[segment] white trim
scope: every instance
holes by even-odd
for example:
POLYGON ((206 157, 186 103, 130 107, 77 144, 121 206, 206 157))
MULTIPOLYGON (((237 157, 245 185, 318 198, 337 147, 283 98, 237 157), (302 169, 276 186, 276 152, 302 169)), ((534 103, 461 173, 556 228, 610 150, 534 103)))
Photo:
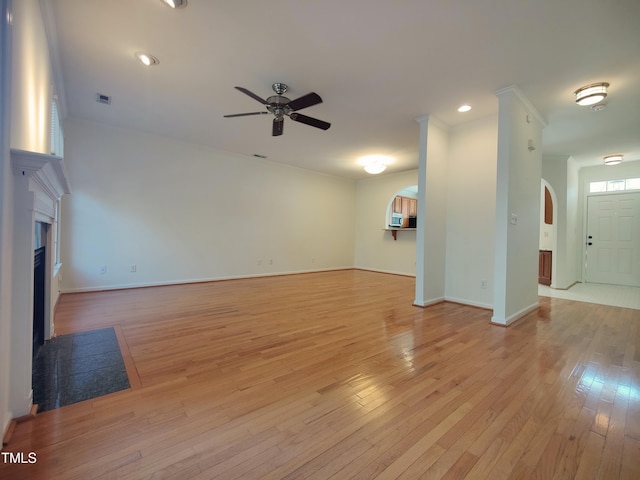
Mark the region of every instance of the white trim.
POLYGON ((507 326, 519 319, 536 310, 539 308, 539 302, 535 302, 535 303, 513 314, 506 318, 498 318, 494 315, 491 320, 491 323, 499 325, 507 326))
POLYGON ((445 297, 440 297, 436 298, 427 300, 421 302, 417 300, 414 300, 413 305, 421 307, 427 307, 441 302, 446 301, 445 297))
POLYGON ((380 273, 395 275, 411 277, 415 278, 415 276, 417 275, 404 272, 389 270, 379 269, 367 267, 362 267, 356 266, 352 268, 359 270, 375 272, 380 273))
POLYGON ((461 299, 453 297, 447 296, 445 294, 445 301, 448 301, 456 303, 475 307, 492 310, 493 308, 493 304, 487 304, 479 302, 472 301, 465 299, 461 299))
POLYGON ((541 114, 538 111, 530 101, 516 85, 512 85, 498 90, 495 93, 496 96, 500 96, 506 93, 512 93, 516 95, 520 101, 525 107, 535 118, 541 126, 541 128, 545 128, 548 124, 541 114))
POLYGON ((26 151, 17 149, 11 149, 11 163, 14 175, 19 176, 27 176, 33 179, 52 200, 58 200, 62 195, 71 193, 69 180, 63 158, 58 156, 26 151))
POLYGON ((78 293, 102 291, 152 287, 157 286, 164 286, 213 282, 231 280, 290 275, 343 270, 351 270, 355 267, 337 267, 333 268, 308 270, 275 272, 271 273, 213 277, 207 277, 192 279, 172 280, 153 282, 138 283, 132 284, 115 284, 90 287, 71 288, 61 290, 60 293, 78 293))

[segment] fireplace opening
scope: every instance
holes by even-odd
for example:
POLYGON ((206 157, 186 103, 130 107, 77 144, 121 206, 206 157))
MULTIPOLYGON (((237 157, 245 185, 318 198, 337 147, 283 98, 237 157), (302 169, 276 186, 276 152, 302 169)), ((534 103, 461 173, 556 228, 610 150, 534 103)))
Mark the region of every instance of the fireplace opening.
POLYGON ((34 249, 34 265, 33 288, 33 344, 32 359, 36 358, 43 343, 44 345, 45 331, 46 279, 46 242, 48 225, 41 222, 36 222, 35 226, 34 249))

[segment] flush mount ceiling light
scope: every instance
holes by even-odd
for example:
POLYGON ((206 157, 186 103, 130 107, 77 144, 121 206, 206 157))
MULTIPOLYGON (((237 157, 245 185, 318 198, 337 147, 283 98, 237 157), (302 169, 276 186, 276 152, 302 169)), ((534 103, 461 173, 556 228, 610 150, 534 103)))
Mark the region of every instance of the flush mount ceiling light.
POLYGON ((588 85, 580 88, 574 92, 576 104, 583 106, 588 106, 596 104, 605 99, 607 95, 607 88, 609 87, 609 83, 603 82, 588 85))
POLYGON ((470 111, 473 108, 469 105, 461 105, 457 110, 457 111, 462 113, 470 111))
POLYGON ((172 9, 183 8, 187 6, 187 0, 161 0, 161 1, 172 9))
POLYGON ((138 60, 143 64, 146 66, 152 66, 157 65, 160 63, 157 57, 154 56, 147 53, 141 52, 137 52, 135 55, 138 60))
POLYGON ((616 165, 621 163, 623 159, 623 155, 621 154, 615 154, 611 155, 608 155, 603 158, 605 166, 606 165, 616 165))
POLYGON ((380 155, 370 155, 368 156, 362 157, 358 160, 358 164, 363 166, 366 172, 372 174, 377 174, 381 173, 386 169, 389 164, 393 163, 393 158, 388 156, 380 155))

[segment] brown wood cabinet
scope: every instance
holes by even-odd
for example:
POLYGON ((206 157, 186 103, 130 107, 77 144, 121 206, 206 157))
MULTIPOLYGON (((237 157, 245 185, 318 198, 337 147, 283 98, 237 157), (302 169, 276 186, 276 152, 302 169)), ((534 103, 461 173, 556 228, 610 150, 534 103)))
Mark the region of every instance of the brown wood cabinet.
POLYGON ((545 285, 549 286, 551 283, 552 259, 552 251, 544 250, 539 250, 539 283, 545 285))
POLYGON ((402 198, 404 198, 400 196, 396 196, 394 199, 393 204, 393 213, 402 213, 402 198))
POLYGON ((401 213, 403 216, 403 227, 407 227, 408 223, 408 216, 417 216, 417 199, 415 198, 400 196, 395 196, 393 203, 393 213, 401 213))

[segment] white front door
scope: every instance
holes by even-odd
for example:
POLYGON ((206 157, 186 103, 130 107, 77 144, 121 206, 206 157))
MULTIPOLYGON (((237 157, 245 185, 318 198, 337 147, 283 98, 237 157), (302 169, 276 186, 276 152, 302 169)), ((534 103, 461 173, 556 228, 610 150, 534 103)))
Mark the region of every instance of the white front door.
POLYGON ((600 195, 588 197, 586 265, 586 282, 635 286, 640 286, 640 193, 622 193, 620 194, 600 195))

